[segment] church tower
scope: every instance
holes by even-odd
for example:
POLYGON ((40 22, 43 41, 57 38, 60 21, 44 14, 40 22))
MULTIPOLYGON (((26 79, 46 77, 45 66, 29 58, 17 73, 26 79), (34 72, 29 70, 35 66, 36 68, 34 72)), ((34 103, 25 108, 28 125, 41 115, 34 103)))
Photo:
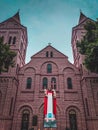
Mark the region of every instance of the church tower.
POLYGON ((13 17, 9 18, 6 20, 0 23, 0 37, 2 37, 4 42, 4 44, 8 44, 9 45, 11 50, 17 53, 15 59, 14 57, 15 65, 12 69, 12 67, 9 68, 8 72, 2 72, 0 75, 0 130, 6 130, 4 129, 11 130, 12 130, 12 122, 14 113, 15 105, 17 98, 18 87, 19 85, 18 78, 18 74, 19 68, 23 66, 25 64, 25 60, 27 45, 27 28, 22 25, 21 25, 19 13, 18 11, 13 17))
POLYGON ((3 37, 4 41, 4 43, 8 44, 10 45, 10 49, 15 52, 17 53, 17 54, 14 60, 15 60, 15 67, 10 69, 10 71, 9 69, 10 73, 14 73, 15 74, 17 70, 25 64, 25 60, 27 45, 27 28, 22 25, 20 19, 19 12, 17 12, 14 16, 8 19, 1 23, 0 24, 0 37, 3 37))
POLYGON ((80 11, 80 16, 78 26, 77 24, 74 28, 73 26, 72 33, 72 45, 74 61, 74 65, 78 68, 79 68, 81 76, 81 80, 80 81, 81 85, 82 95, 84 107, 86 123, 87 130, 97 130, 98 126, 98 74, 94 73, 91 72, 87 70, 83 64, 83 63, 85 56, 80 54, 76 44, 77 44, 78 41, 82 41, 81 40, 85 34, 86 32, 85 28, 84 30, 84 24, 85 26, 86 22, 91 21, 95 21, 87 17, 81 12, 80 11))
POLYGON ((76 26, 72 28, 72 39, 71 44, 72 42, 73 55, 74 61, 74 65, 79 68, 83 68, 83 66, 84 56, 80 54, 78 50, 77 45, 76 45, 78 41, 82 41, 81 40, 85 34, 86 32, 84 28, 84 23, 85 25, 87 21, 91 21, 91 19, 87 17, 81 12, 80 11, 80 16, 79 21, 77 26, 76 24, 76 26))

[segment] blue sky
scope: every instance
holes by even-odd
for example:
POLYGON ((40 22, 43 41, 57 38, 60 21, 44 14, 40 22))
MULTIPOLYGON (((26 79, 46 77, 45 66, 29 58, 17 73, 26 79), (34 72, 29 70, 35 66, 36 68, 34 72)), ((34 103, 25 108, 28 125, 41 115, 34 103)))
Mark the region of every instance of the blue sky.
POLYGON ((28 46, 26 58, 26 62, 30 61, 30 57, 48 45, 48 43, 52 43, 51 45, 69 57, 69 61, 73 62, 72 50, 71 45, 71 39, 72 27, 76 26, 78 23, 80 12, 80 8, 82 11, 86 16, 91 18, 95 20, 98 18, 98 0, 0 0, 0 22, 7 19, 7 18, 12 17, 20 8, 20 12, 21 22, 22 24, 27 27, 28 33, 28 46))

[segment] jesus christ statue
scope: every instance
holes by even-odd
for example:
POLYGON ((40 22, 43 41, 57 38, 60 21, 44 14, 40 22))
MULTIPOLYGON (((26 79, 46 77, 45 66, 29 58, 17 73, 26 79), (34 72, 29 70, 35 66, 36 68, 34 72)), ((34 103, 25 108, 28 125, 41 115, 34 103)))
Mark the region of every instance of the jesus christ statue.
POLYGON ((49 90, 45 89, 44 90, 45 95, 44 100, 44 127, 49 127, 53 128, 57 127, 56 124, 56 94, 55 89, 47 89, 49 90))

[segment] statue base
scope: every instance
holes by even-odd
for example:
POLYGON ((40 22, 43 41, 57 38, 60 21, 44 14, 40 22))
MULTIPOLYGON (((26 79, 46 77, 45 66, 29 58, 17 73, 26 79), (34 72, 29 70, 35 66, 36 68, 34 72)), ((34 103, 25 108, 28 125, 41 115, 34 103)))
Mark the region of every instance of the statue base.
POLYGON ((44 128, 56 128, 57 126, 56 119, 54 117, 50 118, 46 117, 44 120, 44 128))

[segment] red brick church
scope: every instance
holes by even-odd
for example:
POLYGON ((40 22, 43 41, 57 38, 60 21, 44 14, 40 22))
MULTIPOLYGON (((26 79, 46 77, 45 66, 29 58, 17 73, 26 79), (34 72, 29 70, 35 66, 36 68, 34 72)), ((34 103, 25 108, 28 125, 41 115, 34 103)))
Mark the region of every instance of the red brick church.
POLYGON ((83 61, 84 57, 80 55, 77 49, 76 44, 77 40, 81 40, 81 39, 85 33, 85 31, 83 27, 85 23, 91 19, 87 17, 81 12, 80 15, 79 22, 77 26, 73 27, 72 32, 72 43, 71 41, 72 46, 74 61, 74 65, 68 61, 68 57, 58 50, 50 45, 50 44, 31 57, 31 61, 29 63, 25 64, 26 51, 28 42, 27 33, 27 28, 21 24, 20 19, 19 12, 12 17, 0 23, 0 37, 4 37, 4 43, 10 44, 10 49, 16 52, 18 54, 15 58, 15 63, 16 63, 14 68, 9 68, 8 72, 4 72, 0 74, 0 130, 98 130, 98 74, 92 73, 87 70, 83 65, 83 61), (57 121, 57 128, 43 128, 43 121, 44 91, 44 87, 49 88, 54 81, 54 87, 56 92, 57 106, 56 105, 57 113, 56 117, 57 121))

